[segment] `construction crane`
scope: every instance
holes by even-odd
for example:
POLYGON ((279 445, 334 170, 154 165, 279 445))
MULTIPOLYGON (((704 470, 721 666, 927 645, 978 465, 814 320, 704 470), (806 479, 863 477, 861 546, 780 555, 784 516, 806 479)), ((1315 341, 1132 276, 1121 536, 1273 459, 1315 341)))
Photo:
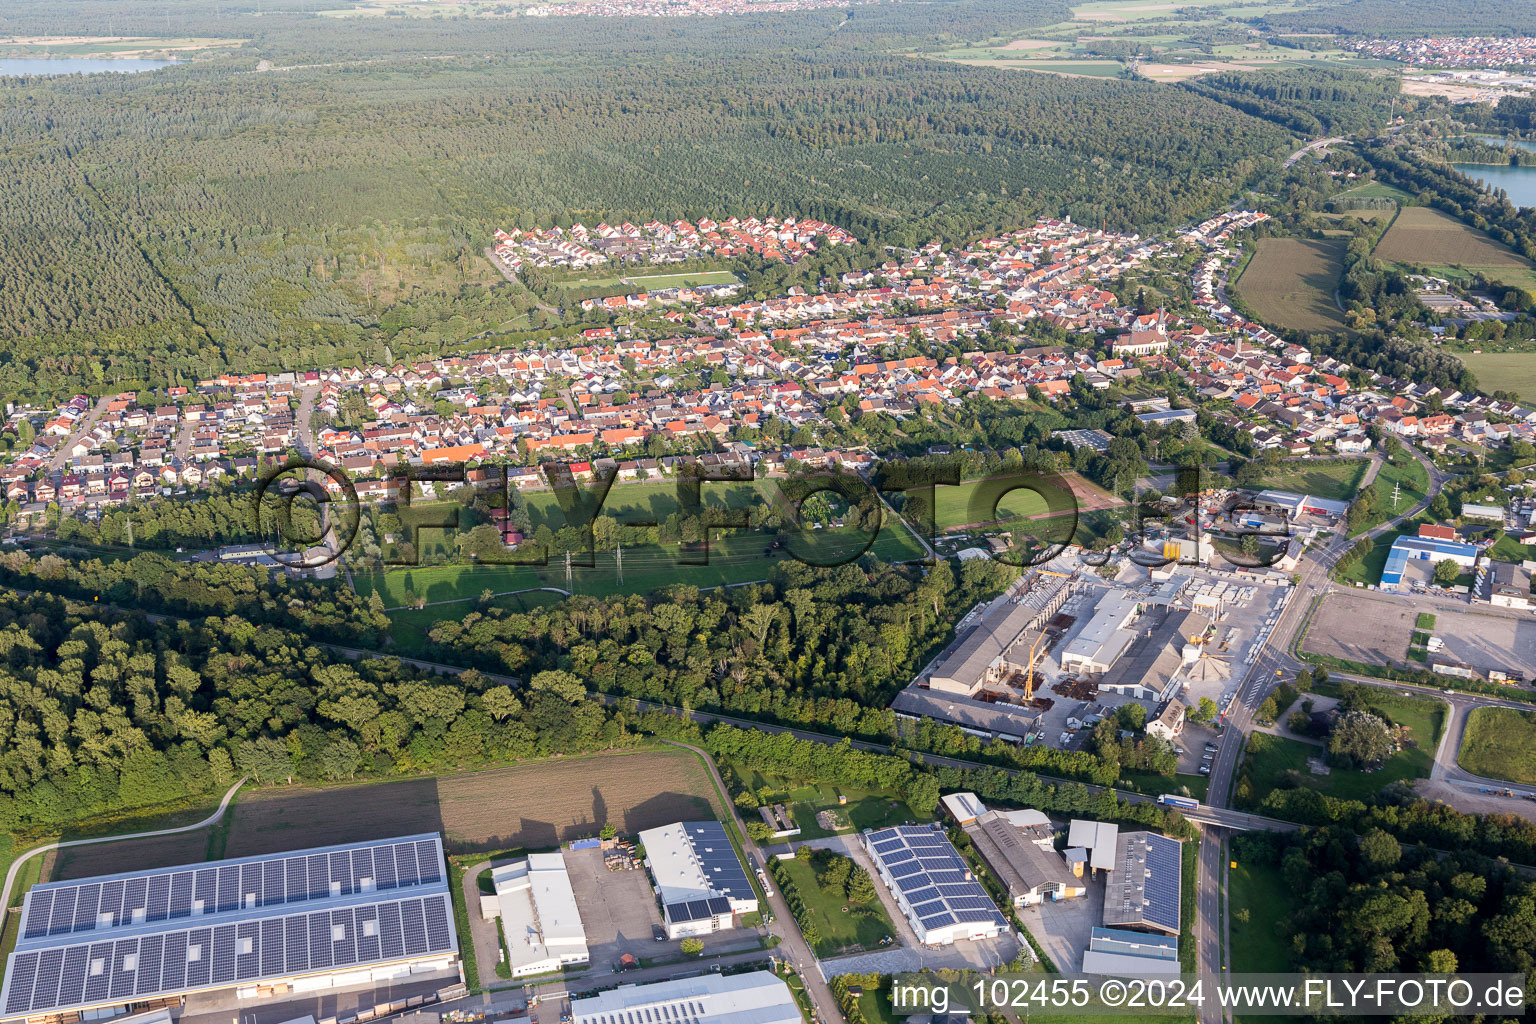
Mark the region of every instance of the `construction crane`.
POLYGON ((1025 689, 1026 700, 1033 699, 1036 652, 1046 633, 1041 630, 1032 644, 1029 653, 1028 670, 1025 689))

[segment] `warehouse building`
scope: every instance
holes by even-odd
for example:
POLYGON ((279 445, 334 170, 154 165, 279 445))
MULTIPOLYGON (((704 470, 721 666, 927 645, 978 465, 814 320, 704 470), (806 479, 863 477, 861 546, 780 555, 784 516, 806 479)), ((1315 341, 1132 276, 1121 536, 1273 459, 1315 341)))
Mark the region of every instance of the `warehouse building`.
POLYGON ((734 927, 734 915, 758 911, 758 899, 746 872, 722 824, 717 821, 680 822, 642 832, 637 837, 644 850, 660 899, 668 937, 679 938, 701 935, 734 927))
POLYGON ((1045 653, 1041 640, 1046 625, 1067 600, 1071 590, 1065 577, 1040 575, 1034 587, 1026 592, 994 601, 986 610, 977 626, 936 666, 928 681, 931 690, 954 696, 972 697, 989 685, 995 686, 1012 677, 1028 674, 1032 657, 1036 665, 1045 653))
POLYGON ((1106 927, 1156 932, 1177 937, 1180 931, 1181 842, 1155 833, 1140 831, 1118 834, 1115 861, 1110 869, 1106 884, 1103 922, 1106 927))
POLYGON ((571 1000, 572 1024, 802 1024, 803 1017, 787 984, 769 971, 756 971, 732 975, 713 974, 640 985, 624 985, 590 997, 571 1000))
POLYGON ((541 853, 494 867, 492 878, 511 974, 516 977, 546 973, 568 965, 589 963, 589 955, 585 933, 563 857, 560 853, 541 853))
POLYGON ((1056 901, 1084 895, 1085 887, 1061 855, 1051 849, 1043 849, 1025 829, 1018 828, 1008 814, 998 811, 988 811, 964 827, 976 851, 998 880, 1007 888, 1011 902, 1016 908, 1035 905, 1048 900, 1056 901))
POLYGON ((962 857, 939 827, 910 825, 864 832, 860 839, 874 861, 880 878, 890 890, 921 943, 946 946, 960 939, 995 938, 1006 929, 1006 923, 982 885, 975 880, 962 857))
POLYGON ((458 980, 458 949, 441 842, 436 833, 36 885, 27 893, 21 912, 18 941, 9 960, 0 999, 4 1017, 101 1019, 120 1013, 178 1005, 191 993, 227 990, 242 998, 281 993, 306 993, 450 972, 458 980))
POLYGON ((1083 956, 1082 973, 1123 977, 1143 977, 1159 975, 1179 974, 1181 970, 1178 954, 1178 941, 1175 937, 1154 935, 1112 928, 1093 927, 1089 948, 1083 956))
POLYGON ((1347 514, 1350 503, 1311 495, 1304 495, 1272 490, 1265 490, 1248 499, 1239 498, 1238 508, 1255 508, 1262 511, 1281 513, 1293 518, 1306 514, 1331 518, 1338 518, 1347 514))

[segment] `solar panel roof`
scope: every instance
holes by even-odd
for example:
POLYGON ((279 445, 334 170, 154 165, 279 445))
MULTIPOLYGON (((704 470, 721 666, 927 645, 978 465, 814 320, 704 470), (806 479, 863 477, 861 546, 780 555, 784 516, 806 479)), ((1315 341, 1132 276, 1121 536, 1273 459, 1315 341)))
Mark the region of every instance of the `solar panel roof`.
POLYGON ((457 947, 439 837, 428 834, 387 841, 354 844, 34 886, 23 906, 23 932, 9 961, 0 1000, 0 1015, 38 1014, 355 967, 455 952, 457 947))
POLYGON ((1180 926, 1180 900, 1181 870, 1180 843, 1166 837, 1147 832, 1146 862, 1147 876, 1145 888, 1146 903, 1142 914, 1145 918, 1172 931, 1178 931, 1180 926))
POLYGON ((864 840, 885 875, 892 879, 913 916, 929 931, 959 923, 1005 923, 996 906, 979 882, 967 878, 968 870, 963 858, 943 834, 925 826, 899 826, 869 833, 864 840))
POLYGON ((715 891, 737 899, 755 899, 755 892, 721 822, 716 821, 685 822, 686 833, 705 878, 715 891))

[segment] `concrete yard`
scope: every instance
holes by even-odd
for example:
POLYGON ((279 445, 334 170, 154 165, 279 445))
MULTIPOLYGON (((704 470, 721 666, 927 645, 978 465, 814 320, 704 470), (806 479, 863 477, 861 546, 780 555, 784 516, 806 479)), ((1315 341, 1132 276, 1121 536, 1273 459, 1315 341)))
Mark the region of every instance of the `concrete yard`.
POLYGON ((1102 925, 1105 893, 1105 885, 1102 877, 1090 881, 1083 896, 1057 902, 1049 901, 1020 911, 1019 916, 1056 969, 1063 973, 1077 973, 1081 971, 1083 953, 1088 947, 1092 928, 1102 925))
POLYGON ((1327 595, 1314 617, 1305 641, 1306 651, 1369 664, 1407 664, 1406 652, 1420 610, 1436 615, 1435 627, 1427 632, 1445 641, 1444 654, 1482 673, 1492 669, 1527 669, 1536 662, 1536 618, 1526 613, 1483 606, 1448 607, 1441 601, 1432 606, 1405 595, 1391 596, 1359 590, 1340 590, 1327 595), (1318 628, 1317 623, 1327 623, 1327 629, 1318 628))
POLYGON ((610 871, 605 866, 601 849, 566 850, 564 856, 579 912, 586 934, 591 964, 606 966, 627 952, 639 957, 653 958, 660 952, 675 953, 678 941, 654 942, 652 930, 663 922, 647 871, 642 867, 631 870, 610 871))

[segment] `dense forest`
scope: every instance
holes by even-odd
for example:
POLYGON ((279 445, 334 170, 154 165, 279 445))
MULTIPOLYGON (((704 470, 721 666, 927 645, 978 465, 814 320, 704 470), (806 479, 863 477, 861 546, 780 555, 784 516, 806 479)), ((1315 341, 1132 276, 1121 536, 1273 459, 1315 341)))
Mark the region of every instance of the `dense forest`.
POLYGON ((1288 11, 1264 15, 1262 23, 1277 32, 1304 33, 1340 33, 1380 37, 1504 35, 1525 36, 1536 35, 1536 9, 1526 0, 1478 0, 1472 3, 1447 3, 1442 0, 1345 0, 1339 3, 1327 3, 1298 11, 1288 11))
POLYGON ((1387 124, 1400 93, 1400 82, 1396 77, 1372 76, 1345 69, 1323 68, 1318 69, 1229 72, 1196 78, 1182 83, 1183 88, 1284 126, 1309 139, 1331 134, 1378 131, 1387 124))
POLYGON ((1279 907, 1258 909, 1277 913, 1276 929, 1290 956, 1289 969, 1310 972, 1454 973, 1495 972, 1530 973, 1536 966, 1530 937, 1536 933, 1536 885, 1474 854, 1456 850, 1444 854, 1400 843, 1393 835, 1375 829, 1359 834, 1334 827, 1299 834, 1247 833, 1234 840, 1234 856, 1243 863, 1279 871, 1291 899, 1279 907))

